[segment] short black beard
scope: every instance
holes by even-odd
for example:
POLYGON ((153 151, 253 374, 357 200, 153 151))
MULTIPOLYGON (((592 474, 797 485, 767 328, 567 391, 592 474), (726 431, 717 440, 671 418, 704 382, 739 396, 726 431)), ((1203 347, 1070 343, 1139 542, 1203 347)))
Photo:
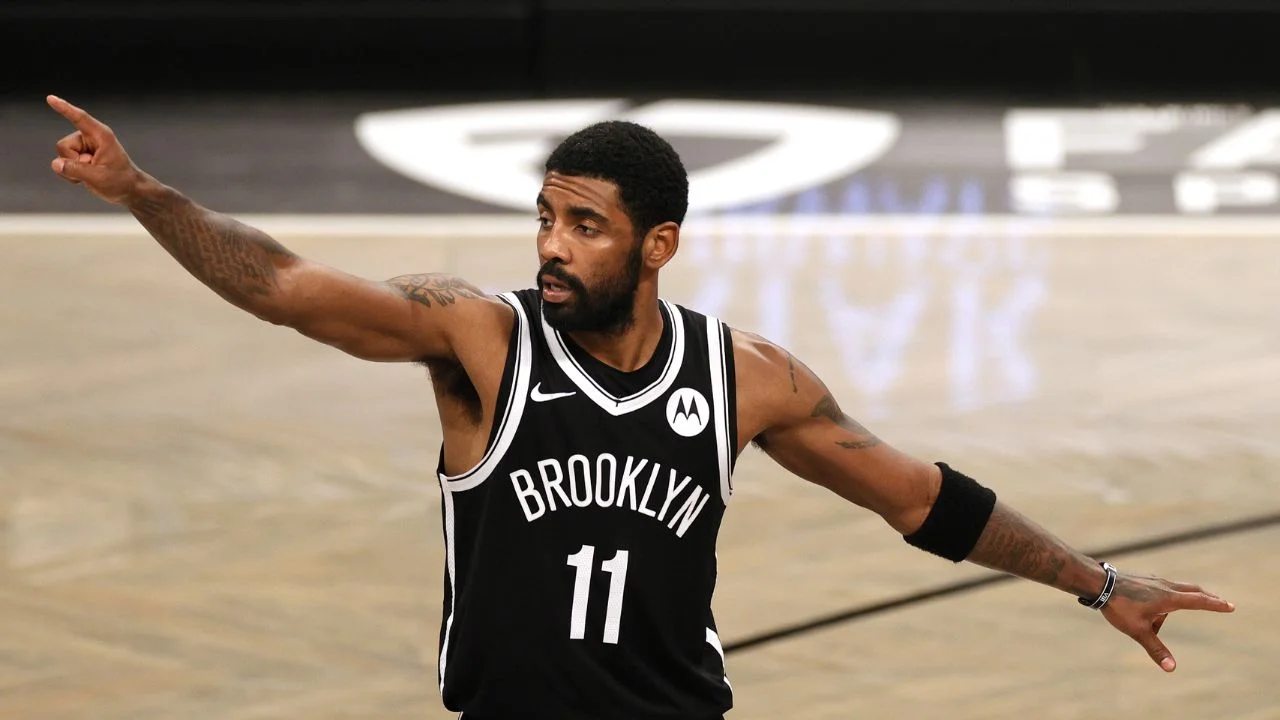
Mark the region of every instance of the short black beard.
POLYGON ((628 256, 622 273, 590 292, 580 280, 565 273, 556 261, 549 261, 540 268, 536 284, 541 289, 543 274, 553 277, 574 291, 569 303, 561 305, 542 303, 544 318, 551 327, 560 332, 587 332, 610 336, 620 335, 632 327, 635 321, 634 309, 642 265, 641 243, 637 242, 628 256))

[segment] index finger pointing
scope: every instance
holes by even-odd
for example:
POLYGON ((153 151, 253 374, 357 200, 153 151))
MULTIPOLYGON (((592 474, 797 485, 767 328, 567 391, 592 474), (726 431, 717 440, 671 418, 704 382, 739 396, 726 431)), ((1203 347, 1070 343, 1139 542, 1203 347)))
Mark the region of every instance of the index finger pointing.
POLYGON ((101 122, 82 109, 54 95, 49 95, 46 100, 50 106, 82 132, 91 136, 96 136, 103 133, 108 129, 101 122))
POLYGON ((1177 597, 1177 606, 1183 609, 1202 610, 1221 612, 1234 612, 1234 604, 1222 599, 1202 592, 1197 593, 1180 593, 1177 597))

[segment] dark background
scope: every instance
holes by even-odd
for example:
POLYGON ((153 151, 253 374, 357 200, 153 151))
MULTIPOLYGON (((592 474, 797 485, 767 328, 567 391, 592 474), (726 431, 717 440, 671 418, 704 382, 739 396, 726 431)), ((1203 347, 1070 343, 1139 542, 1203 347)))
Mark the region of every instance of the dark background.
POLYGON ((608 93, 753 97, 832 97, 969 98, 1002 102, 1252 100, 1273 96, 1280 51, 1280 0, 552 0, 217 0, 91 0, 7 0, 0 5, 0 94, 23 97, 54 92, 78 98, 232 94, 387 93, 466 97, 552 97, 608 93))

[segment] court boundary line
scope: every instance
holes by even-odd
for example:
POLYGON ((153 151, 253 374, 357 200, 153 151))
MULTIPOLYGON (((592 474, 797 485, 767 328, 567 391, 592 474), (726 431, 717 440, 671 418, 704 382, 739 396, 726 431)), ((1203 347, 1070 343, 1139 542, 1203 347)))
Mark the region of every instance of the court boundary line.
MULTIPOLYGON (((1041 217, 1014 215, 851 215, 829 214, 801 215, 735 214, 689 217, 685 224, 685 233, 729 235, 768 236, 935 233, 973 235, 990 234, 1096 236, 1124 237, 1137 236, 1171 237, 1217 235, 1244 236, 1280 236, 1280 216, 1211 216, 1147 215, 1087 217, 1041 217)), ((326 238, 381 238, 478 237, 534 233, 536 217, 532 211, 527 214, 511 213, 477 214, 229 214, 237 219, 272 234, 326 238)), ((93 213, 0 213, 0 237, 39 237, 89 234, 115 238, 145 235, 145 231, 132 216, 122 211, 93 213)))
MULTIPOLYGON (((848 609, 756 634, 724 645, 725 654, 743 651, 857 620, 924 603, 932 600, 958 595, 1012 581, 1033 582, 1009 574, 995 573, 848 609)), ((1169 548, 1217 538, 1232 536, 1280 525, 1280 512, 1268 514, 1190 529, 1085 552, 1091 558, 1112 559, 1150 550, 1169 548)))

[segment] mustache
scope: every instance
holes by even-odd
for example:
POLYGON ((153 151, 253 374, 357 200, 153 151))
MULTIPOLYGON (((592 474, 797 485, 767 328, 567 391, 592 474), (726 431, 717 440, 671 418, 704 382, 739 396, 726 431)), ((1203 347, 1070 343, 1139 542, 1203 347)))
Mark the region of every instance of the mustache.
POLYGON ((581 296, 586 295, 586 289, 585 285, 582 281, 563 270, 557 261, 549 261, 541 266, 538 273, 535 284, 540 287, 542 276, 547 275, 552 277, 559 281, 581 296))

